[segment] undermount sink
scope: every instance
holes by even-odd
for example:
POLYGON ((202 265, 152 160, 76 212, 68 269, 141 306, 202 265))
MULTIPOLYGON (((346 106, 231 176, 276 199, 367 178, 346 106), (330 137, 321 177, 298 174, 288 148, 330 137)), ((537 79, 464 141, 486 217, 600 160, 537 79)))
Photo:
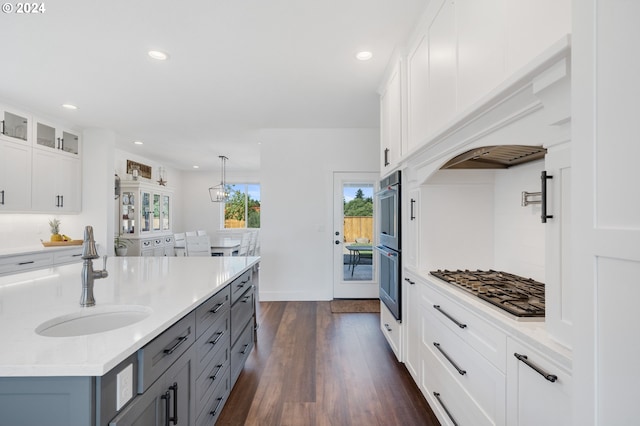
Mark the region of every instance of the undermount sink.
POLYGON ((152 310, 148 307, 137 305, 113 305, 84 308, 82 311, 57 317, 40 324, 35 330, 37 334, 48 337, 68 337, 89 335, 109 331, 128 326, 143 320, 151 314, 152 310))

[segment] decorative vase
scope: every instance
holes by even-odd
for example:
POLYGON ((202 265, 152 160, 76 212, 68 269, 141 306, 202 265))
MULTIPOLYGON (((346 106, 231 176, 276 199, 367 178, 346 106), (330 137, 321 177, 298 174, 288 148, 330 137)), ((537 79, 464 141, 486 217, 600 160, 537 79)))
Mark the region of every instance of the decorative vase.
POLYGON ((117 257, 118 256, 126 256, 128 251, 127 247, 119 247, 115 249, 117 257))

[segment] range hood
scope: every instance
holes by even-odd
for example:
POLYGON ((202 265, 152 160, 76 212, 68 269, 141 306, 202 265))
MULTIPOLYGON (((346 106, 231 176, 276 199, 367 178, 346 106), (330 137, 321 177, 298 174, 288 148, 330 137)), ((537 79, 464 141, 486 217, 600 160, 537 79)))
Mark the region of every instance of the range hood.
POLYGON ((499 145, 497 146, 488 146, 472 149, 455 157, 442 166, 441 169, 503 169, 544 158, 547 149, 539 146, 517 145, 499 145))

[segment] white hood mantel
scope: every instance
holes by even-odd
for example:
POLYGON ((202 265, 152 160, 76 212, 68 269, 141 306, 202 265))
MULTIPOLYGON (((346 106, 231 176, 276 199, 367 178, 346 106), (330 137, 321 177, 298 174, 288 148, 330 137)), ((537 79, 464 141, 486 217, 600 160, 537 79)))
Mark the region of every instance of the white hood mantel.
POLYGON ((456 116, 449 124, 435 132, 417 148, 403 159, 402 164, 408 166, 412 173, 411 180, 415 180, 419 186, 423 183, 445 163, 453 157, 471 149, 489 145, 523 145, 542 146, 548 149, 560 143, 568 142, 571 138, 570 126, 571 116, 570 104, 571 78, 571 35, 566 35, 531 62, 469 108, 456 116))

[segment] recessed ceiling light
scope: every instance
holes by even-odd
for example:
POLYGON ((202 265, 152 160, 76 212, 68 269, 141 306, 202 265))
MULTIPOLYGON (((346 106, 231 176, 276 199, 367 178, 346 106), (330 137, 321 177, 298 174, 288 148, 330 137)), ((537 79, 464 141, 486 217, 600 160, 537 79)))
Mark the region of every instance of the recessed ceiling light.
POLYGON ((372 52, 368 51, 361 51, 356 54, 356 58, 359 60, 364 61, 371 59, 373 55, 372 56, 372 52))
POLYGON ((194 169, 198 169, 200 167, 198 165, 194 165, 192 166, 194 169))
POLYGON ((70 104, 62 104, 62 107, 66 109, 73 110, 77 110, 78 108, 77 106, 70 104))
POLYGON ((143 142, 141 141, 133 141, 134 144, 139 145, 143 145, 143 142))
POLYGON ((168 59, 168 54, 164 52, 155 50, 150 50, 148 53, 149 56, 154 59, 159 60, 164 60, 168 59))

